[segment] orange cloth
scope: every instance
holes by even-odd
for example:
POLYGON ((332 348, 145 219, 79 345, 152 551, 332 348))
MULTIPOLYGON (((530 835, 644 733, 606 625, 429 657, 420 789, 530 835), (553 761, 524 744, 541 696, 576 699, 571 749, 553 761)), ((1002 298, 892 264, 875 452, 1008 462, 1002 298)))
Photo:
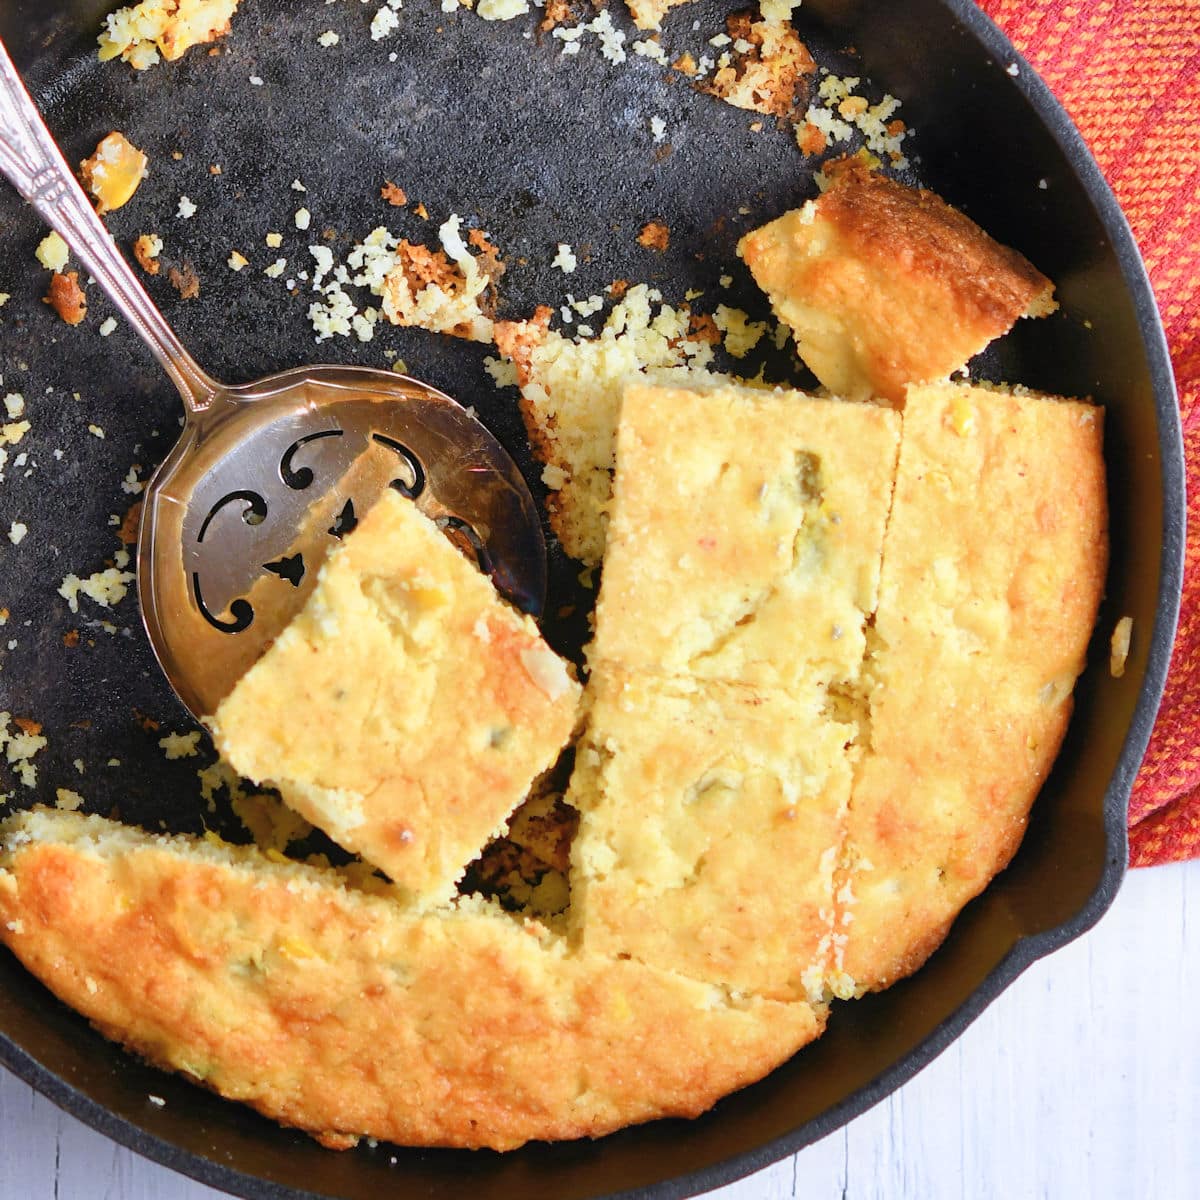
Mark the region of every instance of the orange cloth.
POLYGON ((1133 792, 1129 810, 1131 862, 1137 866, 1200 857, 1200 129, 1200 0, 980 0, 980 6, 1006 33, 1058 96, 1087 140, 1127 215, 1144 257, 1163 318, 1177 378, 1184 435, 1189 497, 1185 579, 1180 624, 1162 707, 1133 792))

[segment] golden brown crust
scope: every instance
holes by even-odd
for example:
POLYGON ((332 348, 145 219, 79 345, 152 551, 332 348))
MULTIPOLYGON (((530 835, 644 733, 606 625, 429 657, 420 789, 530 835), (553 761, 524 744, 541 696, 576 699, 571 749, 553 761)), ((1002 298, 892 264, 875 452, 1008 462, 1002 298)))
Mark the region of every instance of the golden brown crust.
POLYGON ((914 970, 937 945, 951 918, 1009 861, 1022 836, 1029 809, 1053 763, 1069 720, 1072 688, 1084 659, 1107 568, 1107 529, 1101 410, 1078 402, 944 385, 909 389, 893 508, 886 539, 870 676, 870 750, 857 768, 848 824, 849 843, 842 880, 853 893, 844 969, 860 988, 879 988, 914 970))
MULTIPOLYGON (((512 1148, 532 1138, 596 1137, 627 1124, 666 1115, 695 1116, 727 1092, 758 1079, 819 1033, 823 1020, 808 1004, 728 999, 718 990, 645 965, 571 953, 536 923, 521 923, 476 905, 437 918, 408 915, 393 903, 345 891, 325 873, 274 867, 251 852, 242 866, 211 860, 185 844, 126 845, 103 857, 86 844, 15 845, 0 879, 0 935, 33 973, 104 1032, 156 1063, 179 1070, 287 1125, 309 1130, 334 1146, 364 1135, 411 1145, 512 1148)), ((40 817, 60 832, 82 823, 99 835, 122 827, 66 813, 40 817)))
POLYGON ((907 384, 944 379, 1024 315, 1043 315, 1053 309, 1052 284, 1019 253, 994 241, 968 218, 928 191, 907 188, 858 164, 835 172, 829 190, 820 198, 745 236, 738 249, 760 287, 768 294, 779 317, 793 329, 801 356, 831 392, 853 401, 877 396, 899 404, 907 384))

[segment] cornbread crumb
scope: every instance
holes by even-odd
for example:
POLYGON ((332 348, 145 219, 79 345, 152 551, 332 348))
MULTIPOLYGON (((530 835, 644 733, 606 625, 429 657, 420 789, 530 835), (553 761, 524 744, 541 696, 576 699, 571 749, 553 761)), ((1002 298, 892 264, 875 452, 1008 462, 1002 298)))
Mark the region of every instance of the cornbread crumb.
POLYGON ((417 327, 478 341, 493 341, 493 321, 488 310, 493 309, 495 284, 505 270, 497 251, 480 230, 469 231, 468 239, 476 254, 463 242, 461 217, 453 213, 438 229, 442 250, 435 251, 406 240, 397 241, 384 229, 378 229, 353 251, 348 262, 362 271, 352 282, 364 284, 383 297, 382 313, 392 324, 417 327))
POLYGON ((171 267, 168 272, 168 278, 171 285, 180 295, 183 300, 196 299, 200 294, 200 281, 191 262, 185 260, 181 267, 171 267))
POLYGON ((513 19, 530 11, 528 0, 479 0, 474 11, 483 19, 489 21, 505 21, 513 19))
POLYGON ((233 272, 239 272, 249 265, 249 260, 237 250, 232 250, 226 264, 233 272))
POLYGON ((559 269, 565 274, 573 273, 577 266, 577 259, 570 245, 566 243, 558 243, 556 255, 550 265, 559 269))
POLYGON ((158 260, 163 248, 163 241, 157 234, 142 234, 135 240, 133 248, 135 259, 145 272, 151 275, 157 275, 160 270, 160 264, 158 260))
POLYGON ((1121 678, 1124 674, 1130 649, 1133 624, 1133 618, 1127 615, 1122 617, 1115 623, 1110 643, 1110 675, 1114 678, 1121 678))
POLYGON ((238 0, 141 0, 141 2, 118 10, 106 18, 104 31, 99 36, 99 60, 106 61, 120 57, 137 70, 144 70, 158 63, 161 57, 173 62, 193 46, 211 42, 228 33, 231 19, 237 8, 238 0))
POLYGON ((189 757, 195 757, 198 752, 198 746, 201 736, 201 732, 197 730, 184 734, 169 734, 160 739, 158 743, 168 760, 176 760, 189 757))
POLYGON ((668 226, 662 221, 650 221, 642 228, 637 237, 637 242, 644 247, 664 253, 668 249, 670 233, 668 226))
POLYGON ((272 231, 265 234, 265 243, 268 248, 277 249, 281 247, 283 243, 283 236, 281 233, 272 231))
POLYGON ((24 414, 26 406, 24 396, 20 393, 11 392, 6 394, 3 400, 6 414, 10 420, 15 421, 24 414))
POLYGON ((719 331, 724 335, 724 346, 728 353, 735 358, 745 357, 759 342, 767 330, 767 323, 751 321, 744 311, 721 304, 716 307, 712 320, 719 331))
POLYGON ((734 13, 727 18, 728 36, 733 40, 734 53, 729 63, 719 68, 700 88, 736 107, 782 118, 795 120, 801 115, 807 98, 807 78, 815 72, 816 64, 791 24, 768 20, 752 21, 748 13, 734 13))
POLYGON ((626 384, 647 377, 664 382, 689 378, 712 380, 705 370, 713 360, 713 345, 689 334, 689 311, 662 303, 662 294, 642 284, 624 290, 598 335, 573 340, 550 328, 551 310, 542 307, 527 321, 496 323, 496 343, 501 354, 515 365, 522 394, 521 409, 534 451, 545 465, 543 480, 552 493, 548 500, 552 526, 567 553, 591 567, 602 559, 613 466, 613 441, 622 392, 626 384))
POLYGON ((373 41, 381 40, 399 28, 400 23, 397 10, 401 8, 401 0, 387 0, 386 4, 375 13, 370 26, 370 35, 373 41))
POLYGON ((112 608, 124 598, 128 591, 128 586, 136 579, 133 573, 114 566, 94 573, 84 580, 72 573, 64 576, 57 593, 66 600, 71 613, 79 612, 79 595, 84 595, 103 608, 112 608))
POLYGON ((0 751, 4 752, 5 761, 25 787, 35 788, 37 780, 37 769, 32 759, 48 746, 48 740, 41 732, 41 728, 37 723, 21 718, 13 718, 10 712, 0 712, 0 751), (10 723, 17 728, 10 730, 10 723))
POLYGON ((130 200, 147 174, 149 161, 147 155, 130 143, 124 134, 114 130, 101 140, 92 156, 82 162, 80 167, 82 182, 97 201, 97 214, 102 215, 120 208, 130 200))
POLYGON ((65 274, 56 273, 52 275, 47 296, 45 301, 65 323, 71 326, 78 326, 86 318, 87 308, 86 296, 78 281, 78 272, 72 271, 65 274))
POLYGON ((68 788, 56 788, 56 796, 55 807, 61 811, 73 812, 82 807, 84 800, 80 794, 68 788))
POLYGON ((69 250, 65 241, 56 231, 51 231, 41 241, 35 251, 35 256, 40 264, 54 273, 62 273, 69 259, 69 250))

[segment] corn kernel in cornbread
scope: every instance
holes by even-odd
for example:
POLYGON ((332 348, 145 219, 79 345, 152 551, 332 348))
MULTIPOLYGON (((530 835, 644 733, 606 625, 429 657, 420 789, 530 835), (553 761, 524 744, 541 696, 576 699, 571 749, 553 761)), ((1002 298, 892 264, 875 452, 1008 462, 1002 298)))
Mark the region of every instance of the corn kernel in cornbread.
POLYGON ((536 921, 517 921, 493 907, 469 900, 435 913, 416 914, 387 898, 358 892, 338 873, 271 861, 256 850, 152 835, 100 818, 44 811, 14 816, 0 828, 0 938, 38 978, 102 1030, 142 1056, 340 1148, 362 1136, 417 1146, 513 1148, 530 1139, 592 1137, 659 1116, 696 1116, 723 1095, 763 1076, 822 1031, 824 1010, 754 997, 729 998, 722 990, 651 965, 576 952, 536 921))
POLYGON ((685 678, 667 679, 607 672, 591 681, 588 734, 577 752, 575 776, 566 800, 580 810, 581 825, 573 847, 571 931, 586 951, 626 956, 739 992, 784 1000, 823 997, 826 977, 834 970, 834 871, 839 854, 852 773, 845 749, 856 731, 826 714, 816 688, 803 702, 783 694, 685 678))
POLYGON ((851 897, 844 969, 860 989, 882 987, 917 968, 939 943, 956 913, 1005 865, 1021 840, 1027 813, 1055 758, 1070 716, 1072 687, 1081 670, 1105 576, 1108 543, 1101 410, 1082 402, 938 384, 908 391, 893 510, 886 537, 873 653, 868 663, 870 749, 857 766, 848 821, 847 865, 838 876, 851 897))
POLYGON ((220 706, 211 723, 218 748, 241 775, 277 786, 289 805, 344 846, 385 871, 402 889, 427 902, 442 901, 486 841, 501 830, 537 775, 551 765, 572 730, 579 690, 563 662, 545 645, 532 621, 500 601, 492 586, 409 501, 389 491, 326 562, 316 588, 299 615, 220 706))
POLYGON ((618 435, 615 499, 590 661, 632 671, 652 671, 785 689, 826 685, 855 676, 864 654, 864 622, 875 607, 882 539, 891 497, 900 426, 898 413, 872 405, 847 405, 798 394, 728 386, 705 389, 634 384, 626 390, 618 435))
POLYGON ((1018 253, 994 241, 973 222, 929 191, 911 189, 856 164, 834 172, 829 189, 819 198, 744 236, 737 249, 781 320, 792 329, 801 358, 832 393, 850 401, 879 397, 899 404, 907 384, 943 380, 1024 316, 1043 316, 1056 309, 1052 283, 1018 253))

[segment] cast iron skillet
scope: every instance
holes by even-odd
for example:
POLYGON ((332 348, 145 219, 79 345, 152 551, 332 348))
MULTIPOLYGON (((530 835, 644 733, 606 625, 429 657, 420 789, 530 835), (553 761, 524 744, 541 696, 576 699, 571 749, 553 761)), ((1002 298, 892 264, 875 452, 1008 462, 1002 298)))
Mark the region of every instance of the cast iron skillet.
MULTIPOLYGON (((1058 281, 1062 315, 1022 325, 973 371, 1064 394, 1092 394, 1106 406, 1113 565, 1092 654, 1066 744, 1014 863, 957 921, 945 945, 917 976, 880 995, 836 1008, 827 1035, 788 1064, 695 1122, 662 1121, 593 1143, 528 1147, 511 1155, 364 1148, 342 1156, 126 1056, 45 992, 7 953, 0 953, 0 1061, 85 1122, 155 1160, 240 1196, 570 1198, 607 1194, 678 1197, 726 1183, 821 1138, 888 1094, 940 1052, 1031 962, 1086 930, 1111 903, 1126 864, 1126 800, 1160 697, 1178 610, 1185 514, 1181 444, 1168 357, 1144 270, 1117 205, 1064 113, 1003 37, 965 0, 806 0, 797 21, 824 63, 837 67, 852 44, 871 78, 902 98, 915 128, 916 174, 1058 281), (1123 680, 1108 677, 1106 639, 1120 614, 1135 617, 1133 651, 1123 680)), ((180 303, 163 276, 150 283, 183 337, 204 364, 235 381, 315 358, 380 363, 382 346, 394 348, 418 375, 475 406, 538 486, 510 393, 497 393, 481 371, 483 347, 389 329, 371 348, 344 341, 313 347, 303 307, 259 273, 279 253, 299 269, 310 237, 294 234, 290 214, 303 202, 341 250, 379 222, 430 240, 433 228, 378 202, 378 185, 394 178, 439 221, 452 209, 490 230, 511 263, 503 294, 512 313, 596 291, 615 277, 658 281, 673 299, 734 274, 733 301, 761 315, 764 306, 731 252, 738 234, 813 194, 809 173, 783 131, 749 132, 750 117, 695 93, 645 61, 616 74, 590 49, 573 60, 520 37, 534 18, 500 27, 409 5, 399 37, 373 45, 364 29, 375 6, 248 0, 226 47, 144 75, 94 63, 94 39, 107 0, 9 0, 0 11, 0 30, 75 161, 115 126, 151 152, 153 179, 110 223, 123 241, 150 230, 164 234, 167 259, 192 258, 202 276, 202 298, 180 303), (637 248, 632 236, 651 215, 669 218, 673 249, 663 258, 637 248), (557 240, 574 243, 583 265, 569 280, 547 267, 557 240), (648 117, 666 118, 671 154, 650 140, 648 117), (236 245, 255 268, 235 277, 222 264, 236 245), (343 34, 340 49, 319 50, 315 35, 331 25, 343 34), (181 192, 200 206, 186 227, 173 216, 181 192), (283 251, 265 251, 261 237, 271 229, 290 233, 283 251)), ((36 303, 45 284, 31 266, 40 229, 7 191, 0 194, 0 270, 13 298, 0 314, 5 389, 25 390, 35 429, 21 446, 38 465, 29 478, 11 465, 0 491, 0 527, 21 518, 32 531, 18 554, 5 549, 0 587, 17 643, 0 670, 0 707, 45 721, 52 744, 41 758, 42 796, 65 784, 86 793, 89 808, 155 827, 200 828, 194 760, 167 763, 132 710, 158 718, 165 731, 189 728, 141 641, 130 599, 113 619, 131 632, 110 634, 69 613, 53 592, 63 574, 95 571, 117 548, 107 518, 130 504, 118 485, 131 462, 153 465, 174 436, 172 391, 125 331, 97 339, 102 301, 83 331, 67 331, 36 303), (62 635, 78 627, 82 643, 65 650, 62 635)), ((670 18, 669 35, 702 18, 706 37, 719 30, 723 9, 703 3, 670 18)), ((570 597, 575 568, 556 555, 549 612, 570 597)), ((567 619, 548 629, 558 645, 577 652, 581 628, 567 619)), ((238 830, 221 810, 205 819, 233 837, 238 830)))

